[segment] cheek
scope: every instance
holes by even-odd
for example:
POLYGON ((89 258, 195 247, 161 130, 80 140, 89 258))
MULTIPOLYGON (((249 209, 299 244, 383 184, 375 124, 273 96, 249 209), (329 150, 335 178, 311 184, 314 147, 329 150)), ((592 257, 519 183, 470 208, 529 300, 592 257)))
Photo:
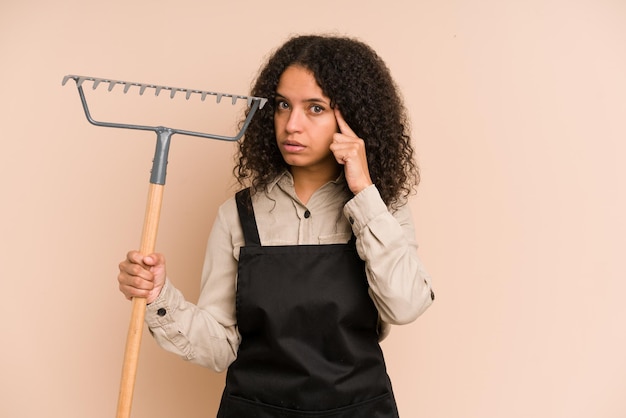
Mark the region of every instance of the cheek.
POLYGON ((332 119, 327 121, 323 127, 322 126, 321 131, 323 131, 323 136, 327 137, 329 142, 333 142, 333 135, 338 132, 339 132, 338 127, 338 126, 335 119, 334 118, 332 119))

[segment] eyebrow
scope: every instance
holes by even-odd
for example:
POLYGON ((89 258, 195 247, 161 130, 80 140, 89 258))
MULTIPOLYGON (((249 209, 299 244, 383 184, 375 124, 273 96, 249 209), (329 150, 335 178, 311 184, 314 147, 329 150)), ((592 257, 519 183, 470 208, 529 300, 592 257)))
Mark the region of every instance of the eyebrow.
MULTIPOLYGON (((303 100, 303 102, 308 103, 323 103, 329 105, 331 100, 327 100, 322 98, 312 97, 313 98, 308 98, 303 100)), ((276 98, 288 99, 287 97, 279 92, 276 92, 275 95, 276 98)))

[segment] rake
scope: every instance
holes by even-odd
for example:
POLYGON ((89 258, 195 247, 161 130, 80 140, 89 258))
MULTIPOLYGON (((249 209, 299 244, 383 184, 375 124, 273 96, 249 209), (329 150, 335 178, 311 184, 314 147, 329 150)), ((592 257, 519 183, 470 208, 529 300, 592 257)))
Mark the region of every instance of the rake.
MULTIPOLYGON (((266 104, 267 98, 229 94, 200 90, 183 88, 74 75, 67 75, 63 78, 62 85, 66 84, 70 79, 75 81, 76 85, 87 120, 95 126, 151 131, 156 132, 157 138, 155 152, 151 172, 147 203, 139 252, 145 255, 154 253, 166 176, 166 168, 171 136, 177 134, 227 141, 238 141, 244 134, 254 114, 266 104), (125 94, 131 89, 138 90, 140 95, 152 90, 156 96, 167 91, 171 100, 177 95, 184 95, 187 100, 198 95, 203 102, 209 96, 214 96, 219 104, 224 97, 234 105, 241 100, 245 101, 248 107, 247 115, 238 133, 233 136, 227 136, 170 128, 162 126, 148 126, 98 121, 92 118, 83 89, 85 81, 91 82, 94 90, 100 85, 107 85, 110 93, 118 84, 125 94)), ((129 418, 134 388, 147 299, 135 297, 132 301, 131 317, 127 336, 117 410, 116 418, 129 418)))

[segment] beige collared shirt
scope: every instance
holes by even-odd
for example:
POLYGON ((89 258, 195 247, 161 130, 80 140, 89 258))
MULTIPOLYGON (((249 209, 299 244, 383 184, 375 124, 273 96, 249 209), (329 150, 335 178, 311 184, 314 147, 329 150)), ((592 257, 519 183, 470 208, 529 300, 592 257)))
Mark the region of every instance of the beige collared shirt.
MULTIPOLYGON (((388 210, 375 186, 370 186, 354 197, 345 188, 343 178, 328 183, 316 191, 304 206, 296 196, 292 176, 287 172, 275 180, 265 191, 253 195, 253 203, 261 244, 265 246, 345 243, 355 233, 357 252, 365 262, 370 295, 379 311, 381 340, 389 331, 389 324, 404 324, 415 320, 433 301, 431 282, 417 254, 417 246, 411 213, 407 204, 392 212, 388 210)), ((235 306, 236 284, 239 250, 244 241, 234 197, 220 206, 208 242, 201 284, 201 291, 197 305, 187 301, 168 279, 158 298, 146 308, 146 322, 153 336, 161 347, 195 363, 220 371, 224 371, 236 357, 240 339, 237 329, 235 306)))

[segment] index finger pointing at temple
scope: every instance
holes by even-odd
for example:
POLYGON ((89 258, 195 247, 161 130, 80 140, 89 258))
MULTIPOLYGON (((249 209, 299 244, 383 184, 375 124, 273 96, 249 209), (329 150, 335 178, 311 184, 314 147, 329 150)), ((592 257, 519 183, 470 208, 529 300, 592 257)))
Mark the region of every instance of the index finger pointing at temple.
POLYGON ((334 111, 338 126, 341 133, 350 136, 357 137, 357 136, 347 123, 343 117, 340 111, 336 106, 334 110, 334 111))

